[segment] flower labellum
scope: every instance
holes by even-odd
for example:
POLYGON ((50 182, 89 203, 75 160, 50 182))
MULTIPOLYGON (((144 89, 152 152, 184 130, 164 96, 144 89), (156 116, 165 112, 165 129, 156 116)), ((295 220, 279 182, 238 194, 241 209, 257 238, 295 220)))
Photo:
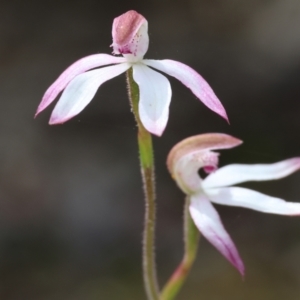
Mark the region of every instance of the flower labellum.
POLYGON ((169 115, 169 107, 172 93, 169 81, 166 77, 152 69, 156 69, 176 78, 186 86, 210 109, 228 120, 225 110, 221 103, 207 82, 195 71, 185 64, 172 60, 147 60, 143 58, 149 48, 148 21, 142 15, 132 10, 114 19, 112 31, 113 42, 112 46, 114 55, 122 54, 122 58, 105 54, 96 54, 85 57, 77 61, 64 71, 45 93, 35 115, 37 115, 53 102, 61 91, 63 92, 51 115, 49 124, 60 124, 65 122, 77 115, 88 105, 101 85, 105 82, 125 72, 131 67, 133 71, 133 79, 138 84, 140 93, 139 106, 139 114, 141 121, 146 129, 153 134, 161 136, 166 126, 169 115))
POLYGON ((205 238, 234 266, 244 275, 244 266, 239 254, 233 242, 224 227, 219 216, 212 203, 220 204, 230 206, 236 206, 248 208, 262 212, 291 216, 300 215, 300 203, 287 202, 282 199, 269 196, 250 189, 239 187, 232 187, 231 185, 237 184, 248 181, 255 181, 276 180, 287 176, 300 169, 300 157, 293 158, 271 164, 256 164, 252 165, 238 164, 233 164, 217 169, 218 161, 218 154, 212 151, 216 149, 227 149, 235 147, 241 144, 241 141, 229 135, 217 133, 210 133, 195 136, 185 139, 173 147, 168 156, 167 163, 168 168, 174 179, 183 192, 190 197, 190 214, 196 226, 205 238), (198 171, 201 167, 209 174, 204 180, 199 176, 198 171))
POLYGON ((113 44, 111 45, 113 48, 113 54, 121 54, 133 61, 137 61, 143 58, 148 49, 149 42, 148 29, 148 23, 145 18, 141 15, 134 11, 130 11, 114 19, 112 32, 113 40, 113 44))

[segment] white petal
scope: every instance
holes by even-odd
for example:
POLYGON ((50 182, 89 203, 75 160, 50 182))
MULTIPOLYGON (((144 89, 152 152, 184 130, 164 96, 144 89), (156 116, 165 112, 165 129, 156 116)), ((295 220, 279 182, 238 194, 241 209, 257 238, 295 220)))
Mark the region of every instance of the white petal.
POLYGON ((77 61, 67 68, 57 79, 47 90, 44 95, 42 100, 37 110, 36 115, 38 114, 54 101, 58 94, 66 87, 68 83, 78 75, 83 73, 88 70, 102 66, 110 64, 114 64, 121 63, 125 62, 125 59, 121 57, 116 57, 106 54, 94 54, 96 55, 91 55, 83 58, 77 61))
POLYGON ((49 124, 58 124, 63 123, 70 119, 82 111, 88 104, 91 101, 100 85, 105 82, 119 75, 129 69, 130 65, 126 63, 121 64, 117 65, 103 68, 87 72, 77 76, 69 84, 64 91, 53 111, 50 120, 49 124))
POLYGON ((202 184, 204 188, 218 187, 227 186, 244 182, 249 181, 258 181, 273 180, 282 178, 287 176, 296 171, 300 168, 300 158, 294 158, 271 164, 256 164, 252 165, 234 164, 223 167, 206 177, 202 184))
POLYGON ((194 220, 195 224, 204 237, 235 267, 236 267, 241 274, 244 275, 244 265, 234 244, 224 227, 217 212, 208 199, 203 194, 199 194, 191 197, 190 211, 192 219, 194 220))
POLYGON ((213 188, 205 190, 205 192, 208 196, 211 201, 215 203, 224 205, 233 206, 243 207, 255 210, 262 212, 283 215, 300 215, 300 203, 296 203, 288 202, 282 199, 269 196, 250 189, 243 188, 239 187, 227 187, 223 188, 213 188))
POLYGON ((142 64, 133 64, 133 77, 134 81, 138 84, 139 88, 140 97, 139 104, 139 112, 141 121, 146 129, 150 132, 156 135, 160 136, 163 132, 166 126, 168 120, 169 112, 169 107, 172 93, 169 81, 166 77, 159 73, 142 64))
POLYGON ((169 75, 174 77, 183 83, 187 87, 209 108, 221 116, 228 121, 228 118, 225 110, 222 104, 209 85, 197 72, 188 66, 180 62, 175 61, 165 59, 167 60, 142 60, 145 64, 168 74, 169 75))

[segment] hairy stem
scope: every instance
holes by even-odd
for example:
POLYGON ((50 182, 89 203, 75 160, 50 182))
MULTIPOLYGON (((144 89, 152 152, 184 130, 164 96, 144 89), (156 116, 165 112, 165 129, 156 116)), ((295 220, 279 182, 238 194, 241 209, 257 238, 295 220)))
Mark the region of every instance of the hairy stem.
POLYGON ((172 275, 169 280, 164 287, 161 294, 161 300, 172 300, 176 297, 188 275, 195 260, 197 252, 199 242, 200 234, 193 221, 191 218, 189 211, 189 204, 190 200, 188 196, 185 201, 184 214, 184 241, 185 247, 183 259, 172 275))
POLYGON ((157 280, 154 247, 155 225, 156 208, 155 195, 154 161, 153 154, 152 138, 150 133, 146 130, 141 122, 138 111, 139 95, 139 89, 136 83, 133 81, 132 68, 127 71, 127 78, 128 92, 132 110, 136 120, 138 128, 138 141, 139 153, 143 183, 145 199, 145 219, 143 239, 143 269, 144 283, 148 300, 159 300, 160 298, 157 280))

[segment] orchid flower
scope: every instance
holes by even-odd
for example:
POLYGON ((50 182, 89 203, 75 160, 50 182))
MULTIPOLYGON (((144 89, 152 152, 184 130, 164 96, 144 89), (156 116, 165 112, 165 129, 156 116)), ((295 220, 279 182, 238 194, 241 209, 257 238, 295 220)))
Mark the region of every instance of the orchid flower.
POLYGON ((243 142, 226 134, 213 133, 194 136, 186 139, 174 146, 168 156, 167 163, 169 170, 176 182, 183 192, 189 196, 190 200, 189 210, 192 218, 196 226, 205 238, 243 275, 244 273, 244 266, 239 254, 233 242, 223 226, 219 216, 212 203, 220 204, 230 206, 236 206, 248 208, 262 212, 284 215, 300 215, 300 203, 295 203, 287 202, 281 199, 269 196, 250 189, 239 187, 232 187, 231 185, 237 184, 248 181, 255 181, 276 180, 287 176, 300 169, 300 157, 293 158, 271 164, 256 164, 252 165, 238 164, 233 164, 217 169, 218 165, 218 154, 210 150, 219 149, 228 149, 239 145, 243 142), (199 168, 203 168, 205 172, 209 174, 205 179, 201 178, 198 173, 199 168))
POLYGON ((64 90, 52 113, 49 124, 60 124, 67 121, 81 112, 91 101, 100 85, 109 80, 132 68, 134 81, 138 84, 140 93, 139 110, 139 115, 142 123, 149 132, 159 136, 164 132, 168 119, 170 102, 172 93, 169 81, 166 77, 152 69, 154 68, 176 78, 189 88, 206 106, 227 120, 228 119, 224 108, 215 94, 208 84, 198 73, 188 66, 179 62, 171 60, 147 60, 143 58, 148 49, 149 40, 148 31, 148 22, 144 17, 135 11, 131 10, 120 16, 114 19, 112 31, 113 42, 112 45, 114 55, 122 54, 124 57, 118 57, 106 54, 97 54, 88 56, 79 60, 66 69, 48 89, 45 93, 36 113, 38 114, 54 101, 59 93, 64 90), (95 69, 106 65, 113 65, 106 67, 95 69))

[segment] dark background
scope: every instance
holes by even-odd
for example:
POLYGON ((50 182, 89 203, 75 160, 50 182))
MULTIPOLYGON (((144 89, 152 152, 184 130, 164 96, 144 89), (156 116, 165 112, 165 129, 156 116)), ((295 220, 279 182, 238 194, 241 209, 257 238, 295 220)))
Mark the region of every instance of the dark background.
MULTIPOLYGON (((232 163, 268 163, 300 155, 300 2, 296 0, 231 0, 73 1, 35 1, 1 0, 0 5, 0 266, 0 298, 6 300, 36 299, 43 300, 145 299, 141 273, 141 241, 143 226, 143 200, 136 141, 136 128, 128 103, 124 75, 105 83, 89 106, 78 116, 61 126, 49 126, 48 121, 53 105, 34 120, 33 116, 44 92, 65 68, 81 57, 96 53, 110 53, 112 19, 132 8, 146 16, 149 23, 150 45, 146 58, 178 60, 193 67, 209 82, 227 110, 231 122, 230 126, 196 99, 190 91, 174 79, 170 78, 173 94, 168 125, 161 139, 154 137, 157 177, 158 213, 157 236, 157 258, 160 282, 164 283, 182 256, 182 208, 184 196, 167 173, 165 162, 167 154, 173 145, 185 137, 206 132, 225 132, 244 140, 244 144, 236 149, 222 152, 221 165, 232 163)), ((244 209, 217 206, 218 210, 246 265, 246 276, 244 281, 225 259, 205 240, 201 240, 198 259, 188 280, 178 299, 242 300, 255 299, 300 299, 300 219, 259 213, 244 209)), ((300 172, 278 182, 252 183, 245 186, 292 201, 300 201, 300 172)))

